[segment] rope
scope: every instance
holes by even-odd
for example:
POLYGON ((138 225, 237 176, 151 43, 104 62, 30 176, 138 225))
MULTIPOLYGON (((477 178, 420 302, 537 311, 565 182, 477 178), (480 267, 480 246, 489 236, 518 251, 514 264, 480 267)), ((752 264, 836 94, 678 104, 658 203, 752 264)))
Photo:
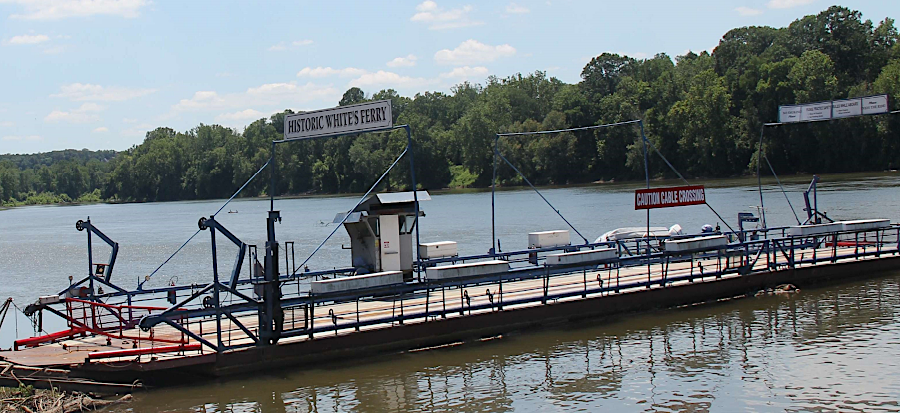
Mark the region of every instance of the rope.
MULTIPOLYGON (((138 286, 138 290, 142 290, 144 284, 148 281, 166 264, 186 246, 195 236, 199 234, 202 230, 198 229, 194 234, 189 237, 186 241, 149 275, 145 277, 144 281, 139 282, 138 286)), ((214 214, 213 217, 223 210, 252 180, 268 166, 271 161, 271 158, 263 164, 261 168, 248 179, 214 214)))
MULTIPOLYGON (((404 150, 370 188, 348 212, 344 216, 340 223, 337 224, 334 229, 302 263, 292 271, 292 276, 296 274, 299 269, 304 267, 304 266, 341 227, 346 220, 350 215, 351 212, 359 206, 380 183, 395 166, 405 155, 409 150, 409 146, 404 150)), ((413 188, 413 192, 417 189, 413 188)))

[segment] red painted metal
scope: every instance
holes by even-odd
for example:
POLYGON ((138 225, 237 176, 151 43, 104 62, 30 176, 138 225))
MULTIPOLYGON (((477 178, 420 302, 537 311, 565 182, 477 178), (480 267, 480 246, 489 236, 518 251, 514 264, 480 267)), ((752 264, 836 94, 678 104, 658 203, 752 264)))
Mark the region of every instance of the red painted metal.
POLYGON ((110 351, 94 352, 88 354, 88 359, 96 359, 120 357, 134 356, 139 355, 188 351, 195 351, 201 349, 201 345, 198 342, 197 344, 193 344, 166 346, 132 349, 114 350, 110 351))
POLYGON ((183 345, 188 344, 188 339, 183 333, 179 339, 154 338, 152 329, 148 337, 139 335, 126 334, 130 331, 138 332, 136 326, 142 316, 155 311, 160 312, 165 311, 166 307, 112 305, 69 297, 64 300, 66 307, 65 315, 69 329, 42 336, 23 339, 14 341, 14 348, 25 347, 32 347, 69 338, 79 334, 101 335, 106 337, 140 342, 144 341, 183 345))
POLYGON ((75 327, 70 329, 41 336, 27 338, 16 340, 14 342, 14 348, 16 351, 20 347, 35 347, 40 344, 57 341, 58 340, 71 337, 80 334, 87 333, 89 330, 85 328, 75 327))

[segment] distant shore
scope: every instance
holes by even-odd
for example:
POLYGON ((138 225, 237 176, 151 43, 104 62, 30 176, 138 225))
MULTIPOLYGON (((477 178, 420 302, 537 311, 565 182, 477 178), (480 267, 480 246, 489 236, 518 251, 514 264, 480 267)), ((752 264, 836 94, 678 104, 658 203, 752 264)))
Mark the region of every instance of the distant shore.
MULTIPOLYGON (((99 204, 120 204, 162 202, 215 201, 219 198, 210 199, 188 199, 165 201, 136 201, 108 200, 40 203, 21 205, 0 205, 0 211, 23 207, 40 206, 73 206, 99 204)), ((876 172, 863 172, 828 174, 818 174, 824 183, 831 182, 838 182, 899 175, 897 170, 876 172)), ((628 188, 633 187, 643 187, 645 180, 611 180, 577 184, 539 186, 540 189, 553 188, 602 187, 607 188, 616 187, 628 188)), ((750 175, 745 176, 721 178, 700 178, 689 180, 689 182, 702 184, 711 188, 735 186, 745 184, 749 181, 755 181, 757 177, 750 175)), ((278 199, 294 199, 332 197, 351 197, 363 195, 359 193, 308 193, 306 194, 289 194, 277 196, 278 199)), ((469 188, 453 188, 427 189, 433 194, 474 193, 490 191, 491 187, 471 187, 469 188)), ((784 184, 800 184, 808 182, 814 174, 794 174, 777 177, 784 184)), ((682 185, 682 181, 670 178, 655 178, 650 180, 658 187, 682 185)), ((528 189, 528 186, 498 186, 497 191, 510 191, 528 189)), ((772 176, 762 176, 763 185, 775 184, 777 180, 772 176)), ((268 199, 267 194, 258 196, 237 198, 242 200, 253 199, 268 199)))

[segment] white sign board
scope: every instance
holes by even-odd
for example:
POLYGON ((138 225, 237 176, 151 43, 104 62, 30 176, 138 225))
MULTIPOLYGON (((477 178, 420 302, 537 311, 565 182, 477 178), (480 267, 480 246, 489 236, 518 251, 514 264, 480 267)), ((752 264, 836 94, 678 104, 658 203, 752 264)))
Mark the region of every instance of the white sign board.
POLYGON ((309 112, 287 115, 284 120, 284 139, 305 139, 323 136, 338 135, 391 128, 393 124, 390 100, 381 100, 361 104, 344 106, 309 112))
POLYGON ((862 113, 867 115, 872 114, 880 114, 888 112, 888 95, 878 95, 876 96, 870 96, 862 98, 863 103, 862 106, 862 113))
POLYGON ((808 104, 802 105, 801 121, 807 121, 831 119, 832 102, 820 102, 818 103, 808 104))
POLYGON ((802 110, 802 106, 780 106, 779 117, 779 122, 783 123, 798 122, 800 121, 800 115, 802 110))
POLYGON ((866 115, 881 114, 888 113, 888 95, 877 95, 866 97, 798 105, 785 105, 779 106, 779 123, 786 123, 806 121, 824 120, 866 115))
POLYGON ((862 113, 862 99, 856 99, 838 100, 833 102, 833 118, 840 118, 856 116, 860 116, 862 113))

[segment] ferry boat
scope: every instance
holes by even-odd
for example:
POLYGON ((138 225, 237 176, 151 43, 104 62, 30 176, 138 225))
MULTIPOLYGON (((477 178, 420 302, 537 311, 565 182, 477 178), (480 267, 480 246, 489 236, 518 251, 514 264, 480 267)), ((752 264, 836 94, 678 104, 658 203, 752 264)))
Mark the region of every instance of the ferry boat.
MULTIPOLYGON (((569 229, 527 233, 528 249, 461 256, 454 240, 420 243, 418 230, 428 192, 371 193, 413 145, 408 125, 378 130, 406 129, 408 147, 351 210, 336 213, 332 235, 342 228, 350 238, 351 259, 343 266, 313 272, 294 260, 293 244, 276 239, 276 225, 282 218, 271 195, 266 227, 266 245, 247 245, 212 216, 199 218, 197 231, 210 233, 214 276, 205 284, 126 289, 113 277, 119 245, 89 219, 77 221, 75 228, 86 233, 90 274, 72 282, 55 295, 41 297, 25 311, 39 322, 51 315, 65 320, 66 329, 15 341, 13 350, 0 352, 0 385, 17 386, 23 379, 36 386, 107 387, 118 391, 135 383, 153 386, 174 384, 182 380, 322 363, 381 354, 430 349, 568 322, 594 322, 620 314, 744 297, 787 283, 803 288, 813 284, 855 278, 900 268, 900 227, 886 219, 832 221, 808 204, 809 220, 797 226, 743 229, 742 224, 757 217, 739 215, 739 230, 685 235, 668 229, 658 237, 648 225, 641 237, 606 237, 590 242, 555 209, 569 229), (229 271, 220 274, 216 242, 224 239, 238 249, 229 271), (92 247, 95 237, 109 245, 112 252, 106 262, 93 262, 92 247), (571 241, 570 228, 584 241, 571 241), (32 371, 25 379, 14 372, 32 371)), ((706 203, 702 187, 686 187, 693 203, 706 203)), ((678 204, 677 189, 661 198, 678 204)), ((496 148, 494 157, 512 165, 496 148)), ((378 109, 390 120, 389 106, 378 109)), ((340 110, 375 110, 348 106, 340 110)), ((273 142, 273 161, 276 145, 296 138, 273 142)), ((416 188, 415 173, 411 173, 411 188, 416 188)), ((654 197, 642 195, 644 202, 654 202, 654 197)), ((291 116, 315 116, 315 112, 291 116)))

